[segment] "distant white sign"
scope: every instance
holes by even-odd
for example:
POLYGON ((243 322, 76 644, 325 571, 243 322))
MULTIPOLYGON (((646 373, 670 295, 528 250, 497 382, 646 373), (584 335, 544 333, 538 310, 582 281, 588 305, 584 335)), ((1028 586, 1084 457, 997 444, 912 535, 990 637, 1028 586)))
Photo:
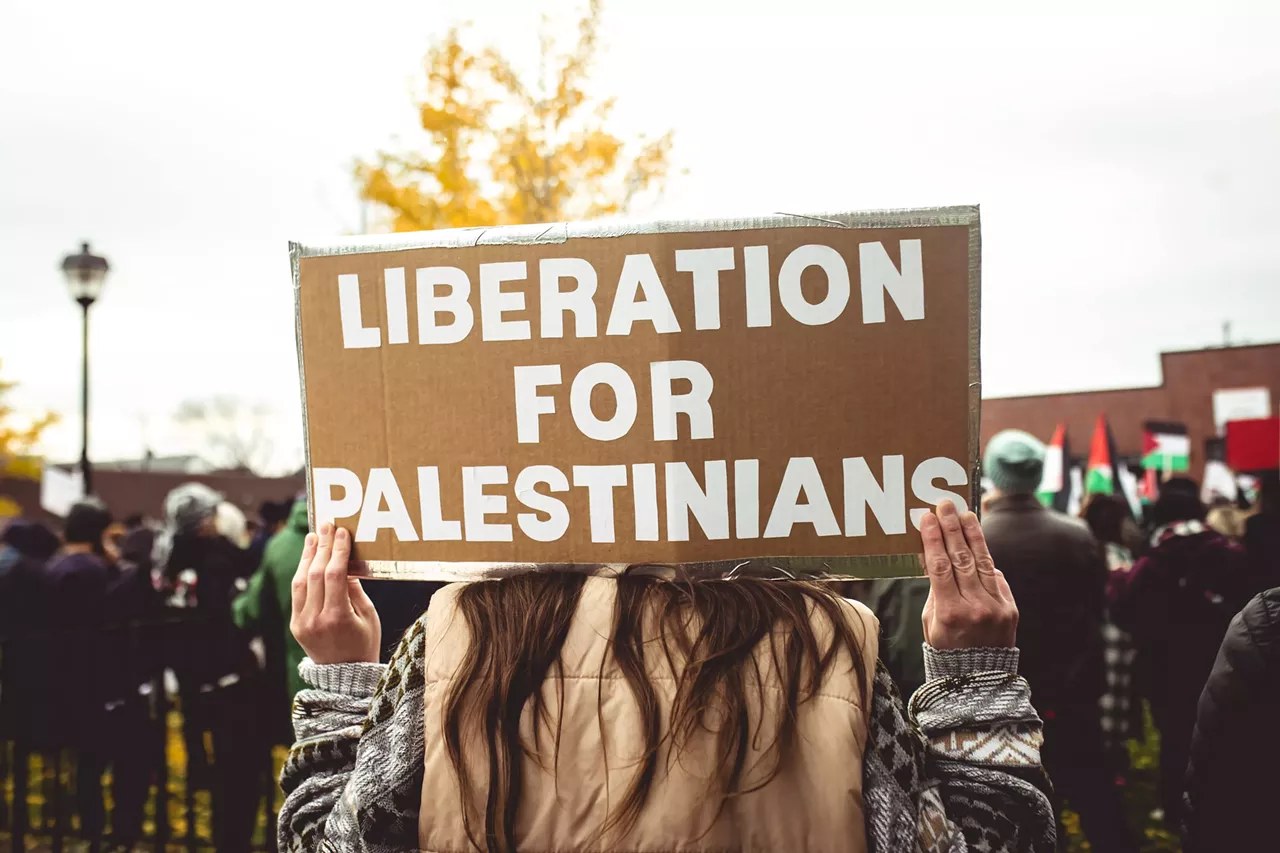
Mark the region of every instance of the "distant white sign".
POLYGON ((1225 435, 1225 424, 1230 421, 1264 418, 1271 417, 1271 402, 1268 388, 1263 387, 1255 388, 1225 389, 1215 391, 1213 397, 1214 416, 1218 435, 1225 435))
POLYGON ((42 508, 53 515, 64 518, 68 515, 73 505, 84 497, 83 474, 79 471, 67 471, 57 467, 45 465, 42 472, 40 503, 42 508))

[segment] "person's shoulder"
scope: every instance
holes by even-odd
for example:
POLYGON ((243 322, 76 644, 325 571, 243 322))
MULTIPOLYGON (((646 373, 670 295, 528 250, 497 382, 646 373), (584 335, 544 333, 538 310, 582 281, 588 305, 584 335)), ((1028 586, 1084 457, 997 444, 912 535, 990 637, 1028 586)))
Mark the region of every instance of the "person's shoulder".
POLYGON ((1280 657, 1280 586, 1258 594, 1241 610, 1236 619, 1244 628, 1253 644, 1270 656, 1280 657))
POLYGON ((1046 508, 1040 515, 1041 520, 1045 533, 1058 537, 1064 541, 1068 541, 1082 545, 1095 546, 1097 541, 1092 532, 1084 521, 1067 515, 1052 509, 1046 508))

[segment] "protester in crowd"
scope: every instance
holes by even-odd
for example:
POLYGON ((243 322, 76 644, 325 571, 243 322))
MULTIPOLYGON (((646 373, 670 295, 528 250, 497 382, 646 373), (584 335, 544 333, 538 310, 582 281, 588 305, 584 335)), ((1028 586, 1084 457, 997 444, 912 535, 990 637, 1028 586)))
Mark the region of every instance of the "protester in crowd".
POLYGON ((27 633, 32 630, 44 626, 46 605, 44 579, 44 569, 47 562, 57 551, 59 544, 58 536, 42 524, 22 519, 14 519, 6 525, 0 537, 0 637, 8 637, 27 633))
POLYGON ((1111 611, 1114 621, 1132 635, 1136 645, 1139 683, 1161 735, 1161 800, 1166 821, 1175 829, 1180 826, 1183 784, 1198 700, 1230 621, 1255 591, 1245 551, 1205 524, 1205 511, 1194 482, 1185 478, 1173 478, 1162 484, 1160 495, 1150 512, 1155 529, 1151 536, 1149 553, 1138 561, 1123 582, 1116 585, 1111 611))
POLYGON ((268 541, 283 529, 290 518, 294 500, 273 501, 269 500, 261 503, 258 512, 258 526, 254 531, 248 548, 251 565, 260 566, 268 541))
POLYGON ((75 504, 69 511, 64 529, 64 543, 58 554, 48 565, 46 577, 50 603, 50 627, 71 628, 87 628, 101 623, 107 586, 113 575, 113 566, 108 562, 105 536, 112 523, 112 516, 104 503, 96 498, 88 498, 75 504))
POLYGON ((638 569, 598 576, 569 572, 515 573, 494 581, 445 586, 386 666, 376 664, 381 643, 378 614, 361 587, 346 575, 351 537, 327 524, 308 540, 293 587, 293 628, 309 656, 302 671, 311 688, 298 696, 298 741, 283 772, 282 850, 642 850, 988 850, 1052 851, 1056 834, 1038 755, 1040 726, 1017 668, 1016 606, 986 549, 977 517, 945 503, 920 522, 933 594, 924 614, 928 683, 913 697, 910 723, 891 680, 878 664, 875 617, 818 583, 751 576, 693 578, 675 570, 638 569), (973 744, 1002 745, 974 760, 973 744))
POLYGON ((1277 836, 1275 809, 1280 800, 1280 741, 1272 735, 1280 715, 1280 586, 1255 597, 1231 622, 1199 701, 1186 780, 1184 843, 1186 853, 1209 853, 1213 851, 1257 851, 1275 848, 1277 836))
POLYGON ((1236 502, 1224 496, 1216 495, 1207 510, 1205 521, 1206 525, 1228 538, 1238 542, 1243 538, 1247 516, 1246 512, 1241 510, 1236 502))
POLYGON ((60 543, 55 533, 37 522, 15 519, 9 522, 0 536, 0 640, 3 650, 3 688, 0 692, 0 742, 12 740, 17 746, 14 756, 20 756, 51 742, 48 708, 53 699, 49 692, 51 677, 48 643, 39 633, 48 631, 44 577, 46 561, 56 552, 60 543))
POLYGON ((925 681, 922 627, 921 617, 929 592, 929 585, 926 579, 914 578, 888 578, 858 582, 856 598, 872 610, 881 624, 880 658, 904 696, 911 696, 925 681))
POLYGON ((112 517, 105 503, 89 497, 70 508, 64 530, 64 545, 45 571, 49 606, 49 667, 59 675, 52 685, 51 716, 58 733, 57 744, 71 748, 76 758, 76 804, 84 834, 99 838, 105 827, 105 810, 100 779, 109 766, 112 772, 113 826, 115 838, 127 845, 140 838, 148 780, 148 715, 138 689, 143 679, 139 660, 132 657, 134 646, 130 623, 145 612, 147 584, 117 562, 118 550, 108 541, 114 534, 112 517))
POLYGON ((1260 477, 1257 511, 1246 520, 1243 542, 1260 582, 1268 587, 1280 585, 1280 472, 1270 471, 1260 477))
POLYGON ((232 609, 234 624, 244 629, 253 631, 264 637, 269 649, 274 645, 282 645, 288 686, 287 701, 291 703, 294 695, 304 686, 297 669, 304 653, 289 631, 288 624, 290 612, 290 586, 309 529, 308 506, 304 498, 293 503, 287 522, 266 544, 261 562, 249 580, 246 590, 235 598, 232 609), (278 633, 283 643, 274 638, 278 633))
POLYGON ((290 608, 290 587, 309 527, 307 501, 302 498, 293 503, 287 522, 266 544, 260 563, 243 591, 233 600, 232 617, 237 626, 260 637, 264 648, 265 665, 261 693, 261 702, 272 742, 287 745, 292 741, 292 735, 289 714, 293 698, 304 686, 298 671, 304 653, 289 630, 290 608))
POLYGON ((207 486, 191 482, 172 491, 165 500, 165 526, 156 540, 155 563, 164 576, 174 583, 177 593, 171 601, 192 612, 188 635, 175 651, 174 668, 179 680, 191 767, 200 768, 204 754, 203 732, 210 732, 214 754, 210 778, 214 810, 214 841, 218 851, 248 851, 263 786, 257 784, 267 746, 265 728, 258 712, 259 667, 250 647, 250 636, 236 628, 231 617, 231 606, 237 587, 251 572, 246 552, 217 531, 219 508, 224 502, 222 496, 207 486))
POLYGON ((1064 799, 1080 814, 1083 830, 1096 851, 1132 851, 1138 849, 1123 813, 1122 799, 1108 764, 1100 722, 1099 703, 1105 684, 1103 636, 1105 589, 1108 573, 1102 549, 1086 526, 1043 506, 1035 494, 1042 477, 1046 446, 1027 433, 1011 430, 994 435, 986 450, 983 469, 993 486, 983 526, 994 562, 1004 571, 1020 609, 1020 672, 1030 684, 1034 703, 1044 720, 1044 765, 1054 784, 1056 813, 1060 819, 1064 799))
MULTIPOLYGON (((1120 773, 1128 768, 1128 740, 1143 735, 1142 704, 1137 689, 1134 667, 1137 652, 1132 638, 1114 623, 1108 612, 1103 623, 1105 686, 1100 702, 1101 722, 1105 744, 1113 767, 1120 773)), ((1109 576, 1109 587, 1113 578, 1120 585, 1134 563, 1134 556, 1128 544, 1138 531, 1126 499, 1116 495, 1095 494, 1087 501, 1083 516, 1091 531, 1104 549, 1109 576)))

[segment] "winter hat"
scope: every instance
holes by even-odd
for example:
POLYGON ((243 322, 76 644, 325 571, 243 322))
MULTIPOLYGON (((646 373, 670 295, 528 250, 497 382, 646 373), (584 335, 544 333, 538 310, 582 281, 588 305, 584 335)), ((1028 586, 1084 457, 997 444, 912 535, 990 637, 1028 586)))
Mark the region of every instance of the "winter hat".
POLYGON ((1046 446, 1034 436, 1019 430, 1005 430, 995 435, 987 445, 984 461, 984 473, 1000 492, 1008 494, 1033 494, 1041 483, 1046 452, 1046 446))
POLYGON ((192 482, 178 486, 167 495, 164 503, 165 523, 155 542, 152 555, 155 566, 162 569, 167 567, 176 537, 195 533, 206 519, 214 518, 219 505, 224 501, 222 495, 204 484, 192 482))

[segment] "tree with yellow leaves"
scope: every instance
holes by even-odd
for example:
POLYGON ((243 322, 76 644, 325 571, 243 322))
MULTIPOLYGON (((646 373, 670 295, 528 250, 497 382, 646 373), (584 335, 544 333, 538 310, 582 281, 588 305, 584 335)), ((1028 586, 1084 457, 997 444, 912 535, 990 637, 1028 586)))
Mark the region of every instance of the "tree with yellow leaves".
MULTIPOLYGON (((17 423, 17 411, 5 402, 5 397, 18 383, 0 379, 0 477, 13 477, 39 480, 41 473, 41 460, 34 455, 34 450, 43 432, 58 419, 51 412, 24 424, 17 423)), ((12 499, 0 494, 0 518, 17 515, 21 509, 12 499)))
POLYGON ((428 142, 424 152, 382 153, 372 162, 358 161, 354 170, 361 197, 383 208, 392 229, 399 231, 588 219, 625 212, 642 193, 660 191, 668 175, 672 135, 626 142, 606 129, 615 100, 593 100, 584 89, 598 48, 600 1, 592 0, 580 23, 575 47, 561 54, 543 26, 537 84, 530 87, 497 50, 469 51, 455 28, 431 48, 425 59, 426 91, 417 108, 428 142))

